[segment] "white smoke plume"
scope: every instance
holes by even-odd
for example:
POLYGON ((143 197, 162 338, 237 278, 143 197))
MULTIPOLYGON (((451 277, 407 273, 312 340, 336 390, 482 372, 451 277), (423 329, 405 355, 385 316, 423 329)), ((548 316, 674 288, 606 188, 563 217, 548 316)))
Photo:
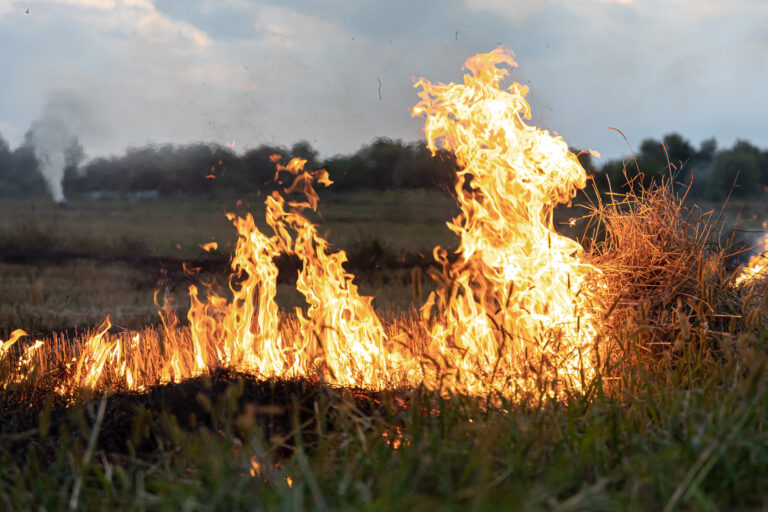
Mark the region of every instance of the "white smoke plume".
POLYGON ((26 135, 26 142, 32 146, 41 172, 47 181, 49 189, 54 200, 60 204, 66 201, 63 189, 63 181, 65 170, 68 165, 76 165, 82 157, 82 149, 78 140, 78 134, 89 129, 91 122, 91 112, 88 104, 76 94, 71 92, 58 92, 50 97, 43 109, 40 117, 32 123, 26 135))

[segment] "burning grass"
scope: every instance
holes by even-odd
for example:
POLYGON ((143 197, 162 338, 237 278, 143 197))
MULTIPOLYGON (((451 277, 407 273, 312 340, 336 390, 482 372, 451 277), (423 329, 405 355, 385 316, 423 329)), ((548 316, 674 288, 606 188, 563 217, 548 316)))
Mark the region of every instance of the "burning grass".
MULTIPOLYGON (((313 184, 331 185, 327 171, 304 169, 305 160, 295 158, 285 163, 274 154, 278 183, 287 178, 290 186, 265 198, 265 222, 273 234, 264 234, 251 214, 226 214, 238 232, 228 289, 223 294, 213 286, 190 285, 189 335, 177 330, 178 319, 164 308, 162 336, 109 337, 109 320, 83 344, 69 365, 74 369, 58 389, 65 394, 81 388, 123 387, 140 390, 150 384, 177 381, 224 366, 265 377, 320 375, 331 384, 382 389, 397 381, 450 393, 515 396, 523 402, 542 394, 564 396, 589 386, 596 374, 594 351, 600 336, 600 272, 583 258, 581 245, 553 230, 555 205, 569 201, 586 182, 586 174, 563 140, 526 123, 530 116, 525 96, 528 88, 515 83, 505 91, 500 84, 515 64, 510 52, 499 50, 469 58, 463 84, 434 84, 422 79, 416 85, 423 89, 413 115, 424 115, 429 148, 435 153, 440 147, 454 151, 461 167, 455 190, 460 212, 447 226, 461 238, 456 257, 448 258, 446 250, 436 246, 433 253, 443 272, 433 274, 438 285, 423 304, 419 328, 402 325, 390 339, 372 305, 372 298, 362 295, 346 267, 347 254, 332 247, 310 218, 320 202, 313 184), (300 261, 296 285, 307 305, 294 310, 296 328, 285 334, 276 299, 278 271, 276 260, 287 255, 300 261)), ((34 353, 25 352, 19 366, 35 365, 34 353)))
POLYGON ((329 184, 327 172, 304 169, 299 158, 276 167, 293 178, 286 194, 267 197, 265 221, 274 235, 261 232, 251 215, 229 215, 238 232, 228 291, 209 286, 191 286, 187 327, 167 307, 161 310, 162 326, 131 332, 113 332, 108 321, 86 338, 20 345, 18 332, 2 347, 2 403, 9 417, 0 434, 8 441, 1 477, 11 490, 0 497, 14 508, 37 504, 35 485, 49 506, 113 506, 130 493, 138 506, 177 507, 182 501, 207 507, 372 508, 394 509, 448 505, 583 508, 709 506, 761 504, 768 404, 768 391, 760 384, 766 375, 765 285, 758 279, 738 280, 729 265, 730 244, 718 241, 719 216, 685 208, 667 184, 645 190, 631 183, 628 193, 593 203, 588 248, 554 232, 554 206, 571 200, 587 177, 562 140, 526 124, 525 88, 516 83, 505 92, 498 84, 514 61, 508 53, 497 51, 470 59, 464 85, 419 82, 429 144, 453 149, 462 168, 456 189, 460 212, 448 226, 461 238, 454 258, 436 247, 435 289, 422 308, 406 314, 380 314, 345 269, 346 254, 331 247, 305 213, 318 207, 312 182, 329 184), (274 260, 283 253, 300 260, 296 287, 307 303, 291 314, 280 311, 275 300, 278 271, 274 260), (51 477, 40 476, 41 462, 54 468, 51 477), (300 191, 306 200, 285 196, 300 191))
MULTIPOLYGON (((7 383, 34 394, 50 368, 56 368, 58 394, 74 397, 83 388, 142 390, 153 385, 179 381, 225 367, 263 377, 310 377, 335 385, 380 389, 423 385, 442 393, 503 397, 524 403, 541 402, 544 397, 564 398, 585 392, 619 356, 641 362, 640 350, 669 361, 690 346, 703 353, 723 354, 733 332, 754 329, 762 314, 750 298, 739 296, 752 285, 736 282, 725 269, 725 253, 709 246, 718 223, 709 213, 693 218, 665 186, 630 193, 592 206, 593 244, 590 251, 554 230, 554 206, 571 201, 588 177, 562 139, 525 123, 530 116, 526 87, 516 83, 503 90, 501 82, 516 64, 510 52, 499 50, 469 58, 463 84, 433 84, 421 78, 415 85, 423 90, 413 115, 424 115, 429 149, 451 149, 460 165, 455 191, 460 212, 447 226, 459 236, 459 247, 450 259, 445 249, 435 246, 434 257, 443 269, 430 273, 437 285, 417 314, 407 320, 395 319, 385 328, 370 298, 361 294, 347 269, 347 253, 333 248, 311 220, 320 203, 314 184, 332 185, 326 170, 305 170, 305 161, 297 158, 285 163, 275 154, 276 181, 291 185, 265 199, 265 223, 274 234, 266 234, 251 214, 226 214, 237 230, 229 281, 224 291, 207 282, 189 285, 188 327, 183 328, 168 302, 161 310, 162 328, 112 334, 110 319, 75 347, 35 344, 11 353, 18 333, 5 345, 7 383), (281 313, 276 299, 280 257, 298 261, 296 288, 306 303, 291 314, 281 313)), ((184 267, 190 276, 199 270, 184 267)))
MULTIPOLYGON (((730 244, 718 237, 717 213, 688 211, 667 185, 630 192, 593 205, 589 231, 593 238, 586 258, 601 270, 605 287, 605 333, 596 362, 602 369, 601 378, 612 379, 629 365, 665 365, 668 370, 679 364, 691 351, 714 363, 733 356, 737 347, 750 344, 761 335, 760 326, 765 317, 764 281, 756 279, 736 284, 734 269, 729 265, 730 244)), ((174 314, 168 309, 161 311, 164 325, 137 330, 115 329, 106 323, 96 330, 75 336, 56 335, 44 344, 8 345, 3 362, 4 393, 30 399, 56 390, 64 396, 75 396, 87 383, 86 370, 95 365, 99 370, 98 388, 141 390, 165 382, 180 381, 191 375, 182 369, 195 367, 194 353, 184 347, 194 346, 194 331, 178 324, 174 314), (113 347, 99 359, 79 361, 88 343, 113 347), (173 357, 180 354, 188 359, 172 362, 173 357), (140 379, 143 383, 137 388, 130 379, 140 379)), ((394 311, 379 313, 389 350, 398 350, 397 344, 407 343, 410 350, 417 354, 431 343, 429 328, 419 313, 404 314, 394 311)), ((281 339, 291 340, 301 336, 300 320, 291 313, 278 313, 276 325, 281 339)), ((320 362, 305 374, 316 382, 335 382, 334 369, 320 362)), ((393 371, 383 389, 407 385, 408 377, 393 371)), ((532 396, 546 394, 541 387, 532 396)), ((444 365, 447 372, 460 370, 444 365)), ((227 365, 223 359, 215 368, 227 365)))

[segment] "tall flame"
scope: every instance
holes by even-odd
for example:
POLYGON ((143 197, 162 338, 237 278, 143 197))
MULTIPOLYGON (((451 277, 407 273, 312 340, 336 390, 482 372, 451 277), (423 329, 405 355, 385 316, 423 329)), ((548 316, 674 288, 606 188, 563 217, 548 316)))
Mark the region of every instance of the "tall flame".
MULTIPOLYGON (((434 153, 440 146, 454 152, 461 166, 455 189, 461 212, 448 226, 461 238, 457 258, 452 261, 441 247, 433 253, 444 271, 433 273, 439 285, 421 309, 422 324, 413 329, 403 326, 387 336, 370 298, 360 295, 351 275, 343 266, 347 259, 343 250, 334 250, 303 212, 317 208, 319 198, 312 184, 331 185, 327 171, 304 170, 305 160, 295 158, 283 166, 279 154, 271 157, 279 172, 294 176, 285 194, 303 194, 304 200, 290 200, 276 191, 266 198, 266 222, 274 234, 261 233, 253 217, 228 215, 238 232, 228 293, 222 296, 209 286, 202 294, 196 285, 190 287, 189 329, 182 329, 168 304, 160 311, 163 327, 161 335, 109 336, 109 319, 80 349, 71 383, 61 389, 104 386, 113 381, 136 390, 153 383, 185 378, 222 365, 264 377, 320 374, 330 383, 381 388, 397 382, 463 393, 500 392, 509 396, 538 390, 557 397, 564 389, 578 389, 595 375, 593 356, 598 333, 600 272, 583 261, 581 245, 555 232, 552 211, 558 203, 567 203, 586 182, 586 174, 562 139, 524 123, 531 116, 524 86, 514 83, 505 91, 500 85, 515 62, 511 53, 499 50, 469 58, 463 84, 434 84, 424 79, 417 81, 421 99, 412 112, 424 116, 428 146, 434 153), (296 284, 308 307, 295 310, 295 322, 280 314, 276 301, 278 270, 274 259, 282 254, 292 254, 302 262, 296 284)), ((22 335, 18 332, 1 347, 4 352, 22 335)))
POLYGON ((558 234, 553 228, 553 210, 557 204, 569 202, 586 183, 586 173, 561 138, 526 124, 531 112, 525 98, 528 88, 515 82, 505 91, 499 86, 511 67, 517 67, 512 53, 499 48, 487 54, 477 55, 468 60, 463 84, 433 84, 423 78, 417 82, 421 99, 412 112, 424 116, 428 146, 434 154, 439 145, 454 152, 461 167, 455 189, 462 213, 447 226, 460 236, 459 261, 449 266, 445 254, 436 249, 436 257, 443 262, 450 282, 429 299, 422 312, 429 317, 435 305, 441 318, 430 330, 432 352, 441 353, 451 366, 473 377, 469 387, 487 388, 480 376, 499 377, 517 391, 533 390, 542 380, 551 383, 554 391, 559 383, 576 388, 593 377, 592 346, 598 333, 597 291, 600 273, 581 259, 583 249, 577 242, 558 234))

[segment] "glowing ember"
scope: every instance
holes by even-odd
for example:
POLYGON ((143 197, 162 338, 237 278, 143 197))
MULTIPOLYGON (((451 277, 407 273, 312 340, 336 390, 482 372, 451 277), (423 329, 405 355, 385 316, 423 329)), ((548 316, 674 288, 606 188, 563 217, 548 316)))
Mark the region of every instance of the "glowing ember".
MULTIPOLYGON (((479 394, 498 392, 511 396, 536 391, 557 396, 565 389, 578 390, 594 376, 593 357, 598 332, 600 273, 582 260, 580 244, 553 231, 553 207, 569 201, 586 182, 586 174, 561 138, 525 124, 529 116, 525 87, 514 82, 506 91, 499 84, 515 64, 511 53, 497 50, 469 58, 463 84, 433 84, 423 78, 417 82, 421 99, 413 113, 424 116, 429 149, 443 147, 454 152, 461 166, 455 190, 462 213, 447 225, 460 237, 459 260, 450 264, 444 249, 433 251, 444 272, 433 272, 439 286, 421 309, 422 325, 395 325, 389 338, 368 297, 362 296, 343 266, 347 258, 343 250, 333 250, 302 211, 317 209, 318 197, 312 183, 331 185, 327 171, 304 170, 305 160, 294 159, 283 166, 280 155, 270 157, 280 173, 288 173, 293 179, 285 194, 302 194, 305 199, 288 201, 276 191, 266 199, 266 221, 274 234, 262 234, 250 213, 244 217, 228 214, 239 234, 233 257, 229 297, 190 286, 189 329, 181 329, 168 303, 160 310, 163 326, 161 334, 109 336, 109 318, 81 348, 71 380, 63 389, 117 385, 139 390, 151 384, 186 378, 222 365, 264 377, 316 375, 331 383, 381 389, 395 384, 420 385, 451 392, 479 394), (296 286, 306 299, 307 310, 297 309, 295 322, 280 314, 275 300, 278 272, 274 259, 282 254, 295 255, 302 263, 296 286)), ((3 354, 21 335, 18 330, 2 347, 3 354)), ((216 250, 215 241, 201 246, 204 250, 216 250)))

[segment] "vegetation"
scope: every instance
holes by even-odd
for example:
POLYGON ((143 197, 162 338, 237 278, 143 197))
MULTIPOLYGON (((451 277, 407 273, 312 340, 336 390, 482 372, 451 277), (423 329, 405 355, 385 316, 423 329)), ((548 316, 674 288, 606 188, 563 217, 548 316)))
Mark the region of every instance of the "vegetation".
MULTIPOLYGON (((269 157, 276 154, 307 159, 307 168, 325 167, 334 181, 333 191, 337 192, 369 190, 420 189, 450 190, 457 165, 452 154, 442 151, 433 159, 422 141, 407 143, 380 137, 349 155, 336 155, 321 161, 316 150, 303 140, 290 147, 262 145, 242 153, 214 144, 199 143, 180 146, 167 144, 130 148, 123 155, 99 158, 83 163, 83 150, 75 140, 66 157, 63 187, 67 199, 88 198, 154 197, 186 196, 235 199, 255 198, 275 188, 274 164, 269 157)), ((641 142, 638 152, 625 159, 607 161, 600 166, 586 151, 580 154, 581 163, 595 179, 601 192, 606 192, 612 187, 619 187, 628 180, 641 182, 645 187, 671 177, 684 184, 692 180, 695 185, 689 192, 691 197, 721 201, 731 193, 736 198, 762 198, 768 183, 768 152, 740 139, 730 148, 718 149, 715 139, 704 140, 697 149, 678 133, 669 133, 660 140, 648 139, 641 142)), ((30 140, 12 151, 0 135, 0 198, 46 196, 48 188, 30 140)))
MULTIPOLYGON (((768 375, 768 288, 763 280, 734 285, 732 247, 719 212, 687 207, 679 198, 685 194, 717 200, 741 172, 734 196, 745 200, 757 226, 768 213, 757 198, 768 181, 766 153, 745 142, 719 152, 712 140, 696 149, 679 136, 669 135, 662 141, 644 141, 634 162, 610 162, 598 171, 584 153, 583 166, 612 180, 596 177, 591 214, 570 232, 584 235, 590 259, 603 270, 610 312, 605 319, 598 378, 582 391, 557 400, 543 394, 515 404, 503 397, 470 397, 419 389, 390 389, 384 392, 330 387, 319 378, 266 381, 222 369, 190 380, 156 386, 139 393, 116 389, 63 396, 53 391, 67 365, 48 365, 35 375, 1 357, 0 502, 7 509, 162 509, 371 510, 426 509, 531 510, 764 509, 768 447, 768 391, 762 383, 768 375), (656 186, 670 173, 677 173, 677 186, 656 186), (681 188, 692 173, 695 186, 681 188)), ((212 280, 223 276, 235 232, 223 216, 226 211, 258 211, 273 175, 272 152, 318 159, 308 144, 289 148, 262 147, 242 155, 210 145, 132 149, 125 157, 91 162, 77 172, 74 157, 65 184, 71 203, 63 210, 45 199, 45 180, 29 170, 35 156, 26 145, 13 151, 0 144, 0 190, 13 198, 0 203, 0 340, 18 326, 42 335, 65 328, 36 357, 73 354, 87 330, 112 311, 115 335, 141 328, 144 337, 154 334, 152 290, 177 296, 180 310, 190 280, 181 263, 203 269, 194 279, 212 280), (126 200, 128 192, 157 189, 165 201, 126 200), (88 191, 118 192, 97 202, 86 198, 88 191), (220 247, 210 253, 199 247, 212 236, 220 247)), ((452 166, 450 154, 430 164, 420 146, 379 140, 352 156, 323 161, 341 191, 324 194, 318 222, 334 244, 347 250, 363 293, 374 295, 388 329, 417 329, 409 310, 426 291, 414 285, 434 246, 456 244, 443 222, 456 212, 451 197, 431 189, 448 186, 438 178, 452 166)), ((561 229, 590 212, 560 210, 556 220, 561 229)), ((283 287, 277 293, 284 309, 300 304, 283 287)), ((292 271, 290 265, 280 268, 284 286, 292 271)))
MULTIPOLYGON (((494 509, 567 510, 764 508, 768 393, 762 383, 768 374, 765 286, 761 281, 734 288, 725 250, 716 237, 718 216, 688 213, 668 188, 653 188, 595 206, 592 255, 604 270, 614 303, 606 322, 604 359, 597 379, 581 393, 557 400, 541 396, 517 404, 500 397, 464 397, 423 390, 391 389, 385 392, 330 388, 319 380, 262 381, 222 370, 189 381, 158 386, 140 394, 116 390, 97 395, 81 394, 70 403, 51 391, 56 382, 54 369, 36 377, 32 389, 7 384, 19 370, 8 372, 0 402, 5 417, 0 429, 0 500, 8 509, 47 508, 254 509, 494 509)), ((408 318, 394 314, 392 322, 409 322, 408 318)))
POLYGON ((435 510, 533 510, 762 509, 765 505, 768 408, 765 385, 765 355, 757 340, 742 342, 731 359, 715 362, 691 350, 687 366, 649 371, 638 366, 624 373, 621 393, 606 393, 608 382, 600 381, 585 394, 563 403, 547 402, 531 408, 508 402, 488 409, 482 400, 459 397, 443 398, 421 390, 374 395, 291 382, 255 383, 245 375, 153 390, 148 397, 109 396, 63 410, 47 402, 34 405, 35 422, 29 430, 12 432, 7 425, 15 419, 5 415, 0 460, 0 500, 8 510, 40 508, 63 509, 73 505, 84 510, 110 509, 197 510, 242 509, 295 510, 435 510), (127 432, 114 432, 119 421, 127 432))

